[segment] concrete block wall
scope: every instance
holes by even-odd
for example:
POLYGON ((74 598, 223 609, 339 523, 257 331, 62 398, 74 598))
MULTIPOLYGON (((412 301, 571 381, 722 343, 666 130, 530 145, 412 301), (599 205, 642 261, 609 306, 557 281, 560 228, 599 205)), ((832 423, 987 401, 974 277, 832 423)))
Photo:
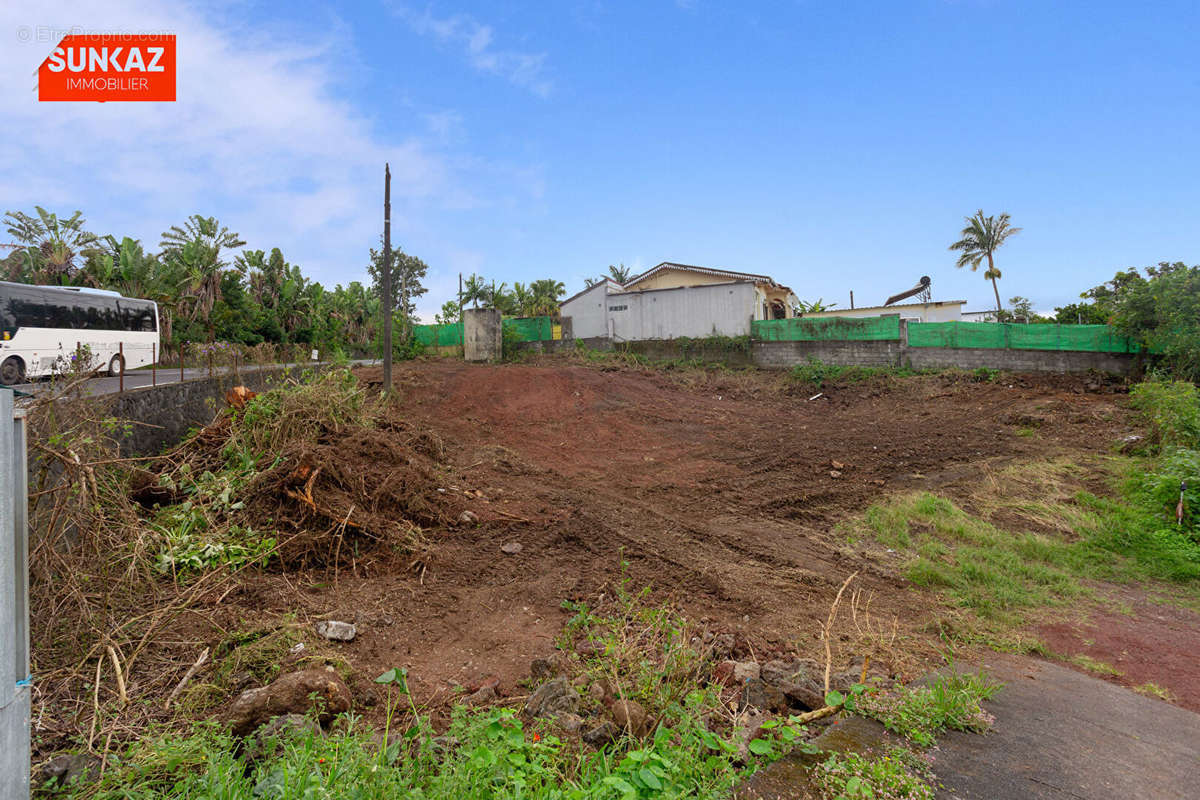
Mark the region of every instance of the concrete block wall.
MULTIPOLYGON (((241 369, 238 375, 227 374, 170 384, 127 390, 124 394, 102 396, 96 401, 108 405, 108 413, 115 418, 133 421, 130 434, 121 441, 121 454, 126 457, 158 453, 166 446, 178 443, 189 429, 211 423, 218 410, 224 407, 224 395, 232 387, 242 385, 254 391, 262 391, 283 381, 287 376, 300 373, 300 368, 276 368, 262 369, 241 369)), ((307 367, 303 369, 319 369, 323 367, 307 367)))
POLYGON ((522 342, 517 345, 519 350, 546 354, 572 352, 577 346, 577 342, 591 350, 610 351, 614 349, 612 340, 607 337, 591 337, 575 339, 567 338, 564 333, 564 338, 560 340, 522 342))
POLYGON ((1016 372, 1043 372, 1066 373, 1096 371, 1127 376, 1132 371, 1135 358, 1133 354, 1071 351, 1055 351, 1008 349, 954 348, 905 348, 903 363, 915 369, 938 368, 976 369, 981 367, 1016 372))
POLYGON ((754 362, 751 352, 741 349, 710 345, 699 339, 686 340, 686 344, 677 338, 669 340, 644 340, 619 344, 619 349, 642 355, 652 360, 670 361, 680 359, 698 359, 703 361, 722 362, 730 366, 752 366, 754 362))
POLYGON ((824 363, 845 366, 885 367, 899 365, 902 350, 900 341, 763 341, 752 343, 753 364, 763 368, 789 368, 815 359, 824 363))
MULTIPOLYGON (((739 350, 704 348, 699 340, 690 340, 684 349, 677 340, 648 340, 620 344, 620 348, 658 360, 697 358, 710 361, 721 361, 731 366, 755 366, 768 369, 787 369, 813 360, 841 366, 886 367, 908 366, 915 369, 938 369, 949 368, 972 369, 981 367, 1016 372, 1038 372, 1065 373, 1095 371, 1126 376, 1133 371, 1135 356, 1128 354, 1069 351, 1014 350, 966 348, 907 348, 902 340, 880 341, 754 341, 748 354, 739 350)), ((564 352, 575 348, 575 341, 566 339, 560 341, 523 343, 523 349, 544 353, 564 352)), ((603 336, 582 340, 592 350, 611 350, 615 347, 603 336)))

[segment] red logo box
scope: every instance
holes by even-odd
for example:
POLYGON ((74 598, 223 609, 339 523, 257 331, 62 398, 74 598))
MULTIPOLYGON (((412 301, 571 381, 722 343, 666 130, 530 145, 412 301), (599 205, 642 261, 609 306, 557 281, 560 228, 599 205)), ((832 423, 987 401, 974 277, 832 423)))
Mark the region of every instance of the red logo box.
POLYGON ((38 95, 40 101, 176 101, 176 37, 172 35, 139 35, 107 34, 103 35, 67 35, 38 68, 38 95))

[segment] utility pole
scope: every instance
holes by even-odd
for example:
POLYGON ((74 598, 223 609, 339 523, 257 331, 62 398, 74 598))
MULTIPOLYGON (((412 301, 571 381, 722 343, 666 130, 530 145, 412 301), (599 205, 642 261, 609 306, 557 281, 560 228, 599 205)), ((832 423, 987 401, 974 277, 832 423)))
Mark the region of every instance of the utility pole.
POLYGON ((855 308, 854 303, 854 293, 851 289, 850 294, 850 307, 852 311, 855 308))
POLYGON ((383 392, 390 393, 392 386, 392 352, 393 348, 392 325, 393 307, 390 229, 390 165, 385 163, 384 231, 382 278, 383 337, 384 341, 383 366, 383 392))
POLYGON ((458 273, 458 282, 459 286, 458 293, 458 303, 460 330, 460 345, 465 349, 465 321, 463 317, 463 286, 462 273, 458 273))

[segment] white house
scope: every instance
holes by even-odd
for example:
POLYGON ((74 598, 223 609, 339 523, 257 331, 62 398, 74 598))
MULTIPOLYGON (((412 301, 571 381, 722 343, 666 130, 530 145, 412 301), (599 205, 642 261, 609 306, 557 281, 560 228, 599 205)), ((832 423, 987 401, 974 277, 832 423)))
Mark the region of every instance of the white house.
POLYGON ((577 338, 609 337, 617 341, 633 341, 649 339, 700 338, 714 335, 733 336, 749 335, 751 320, 792 317, 797 300, 791 290, 776 283, 768 276, 675 264, 664 262, 623 285, 606 279, 560 303, 560 315, 571 320, 572 335, 577 338))
POLYGON ((827 311, 807 313, 802 314, 804 319, 831 317, 869 317, 898 315, 904 320, 920 322, 962 321, 962 307, 966 301, 962 300, 908 303, 898 303, 887 306, 862 307, 850 309, 832 309, 827 311))

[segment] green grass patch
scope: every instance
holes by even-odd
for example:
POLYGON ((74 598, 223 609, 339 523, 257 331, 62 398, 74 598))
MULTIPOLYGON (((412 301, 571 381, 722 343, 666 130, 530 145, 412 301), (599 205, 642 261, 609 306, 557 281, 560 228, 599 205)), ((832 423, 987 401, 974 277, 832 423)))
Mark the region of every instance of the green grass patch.
POLYGON ((926 492, 897 496, 868 508, 861 519, 842 527, 852 541, 866 537, 907 556, 900 570, 912 583, 939 591, 953 604, 971 610, 984 619, 1011 623, 1019 621, 1023 610, 1072 602, 1094 595, 1085 581, 1161 581, 1173 588, 1172 595, 1200 596, 1200 547, 1157 513, 1157 502, 1144 491, 1145 466, 1141 460, 1115 457, 1089 467, 1100 470, 1123 496, 1120 500, 1072 489, 1070 477, 1084 468, 1063 461, 1019 464, 993 476, 970 501, 979 513, 969 513, 949 499, 926 492), (1009 530, 1026 524, 1033 530, 1009 530), (988 519, 1004 519, 1003 526, 988 519))
POLYGON ((1123 674, 1114 667, 1106 662, 1100 661, 1084 654, 1078 654, 1068 659, 1071 663, 1097 675, 1109 677, 1119 677, 1123 674))
POLYGON ((855 713, 881 721, 887 729, 903 736, 914 744, 924 747, 933 746, 938 735, 947 729, 983 733, 991 727, 993 719, 982 707, 981 703, 995 695, 1003 687, 983 673, 966 673, 953 672, 938 676, 926 686, 900 687, 887 691, 864 695, 857 700, 855 713))
POLYGON ((1148 696, 1153 697, 1169 702, 1173 702, 1173 696, 1169 690, 1154 683, 1150 682, 1133 687, 1134 691, 1148 696))
POLYGON ((1003 616, 1019 608, 1063 602, 1089 593, 1078 580, 1075 569, 1081 560, 1071 543, 1044 535, 1030 533, 1016 534, 1005 531, 978 517, 970 515, 945 498, 928 493, 916 493, 870 507, 864 517, 865 532, 884 546, 911 553, 902 571, 915 584, 944 592, 957 605, 970 608, 985 617, 1003 616))
POLYGON ((925 374, 933 374, 938 370, 918 370, 908 367, 880 367, 844 366, 825 363, 811 358, 807 363, 796 365, 789 371, 789 377, 794 382, 819 389, 832 384, 852 384, 871 380, 901 378, 925 374))

